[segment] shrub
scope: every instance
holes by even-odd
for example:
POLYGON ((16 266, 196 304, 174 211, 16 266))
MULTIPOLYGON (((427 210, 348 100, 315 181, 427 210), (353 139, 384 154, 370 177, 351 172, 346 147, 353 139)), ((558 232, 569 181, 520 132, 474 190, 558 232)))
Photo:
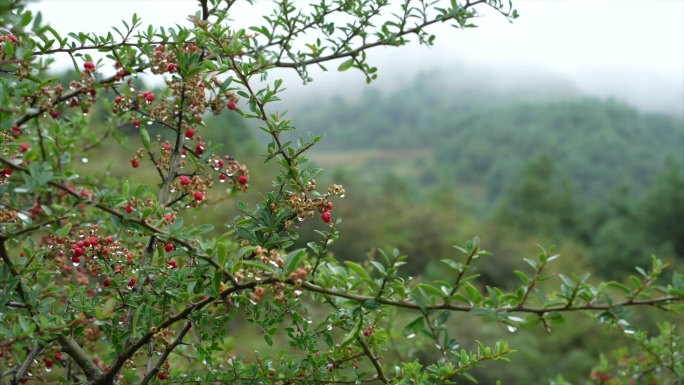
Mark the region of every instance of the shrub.
POLYGON ((97 384, 166 382, 183 383, 297 384, 366 383, 420 384, 453 383, 464 378, 474 380, 468 370, 490 360, 507 361, 512 350, 505 341, 464 349, 449 333, 449 318, 462 313, 494 319, 512 329, 559 323, 565 312, 589 311, 607 324, 625 327, 626 307, 655 306, 676 311, 684 296, 681 276, 674 273, 671 285, 657 281, 665 266, 655 257, 651 268, 625 285, 617 282, 591 284, 588 275, 560 275, 560 288, 551 290, 544 268, 557 257, 542 249, 536 259, 527 260, 532 273, 517 272, 521 286, 509 292, 479 284, 473 265, 486 254, 476 238, 458 249, 462 260, 443 259, 444 267, 452 270, 450 281, 422 282, 398 273, 407 258, 397 251, 381 254, 364 264, 338 260, 326 251, 339 237, 334 203, 346 195, 342 185, 316 186, 316 170, 307 168, 305 154, 321 137, 287 141, 282 134, 294 130, 293 121, 270 108, 283 90, 283 81, 269 78, 273 69, 291 68, 309 82, 308 68, 340 59, 338 70, 359 69, 370 82, 377 72, 366 60, 366 51, 376 46, 403 46, 410 36, 428 45, 435 38, 426 31, 431 24, 450 23, 468 29, 479 8, 489 6, 512 20, 518 14, 500 0, 436 2, 336 1, 299 8, 297 4, 281 0, 263 25, 248 30, 231 28, 232 1, 200 0, 200 11, 190 18, 191 27, 143 28, 137 15, 109 34, 71 33, 65 37, 26 10, 22 1, 0 1, 1 137, 0 274, 3 291, 0 300, 0 378, 10 384, 30 381, 97 384), (270 138, 264 160, 277 163, 281 171, 259 205, 238 204, 241 213, 219 237, 209 236, 210 224, 188 224, 183 214, 211 210, 221 181, 236 194, 246 193, 254 179, 247 166, 203 138, 205 115, 211 112, 254 120, 270 138), (116 144, 105 139, 126 129, 139 133, 141 147, 120 163, 130 165, 130 178, 116 179, 96 169, 79 167, 74 160, 116 144), (69 55, 79 76, 63 84, 46 73, 55 55, 69 55), (302 221, 321 221, 320 241, 309 243, 307 249, 292 248, 302 221), (154 75, 166 81, 164 90, 144 89, 135 77, 141 74, 154 75), (250 355, 244 351, 259 344, 246 339, 252 329, 267 343, 250 355), (92 113, 99 109, 107 112, 104 124, 89 125, 92 113), (418 357, 433 350, 438 358, 421 361, 418 357), (149 125, 162 130, 151 136, 149 125))

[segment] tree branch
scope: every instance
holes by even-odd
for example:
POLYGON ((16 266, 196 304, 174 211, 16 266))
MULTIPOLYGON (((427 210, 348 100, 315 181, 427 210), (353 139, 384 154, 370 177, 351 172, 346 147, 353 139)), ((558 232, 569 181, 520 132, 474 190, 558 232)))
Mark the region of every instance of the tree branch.
POLYGON ((148 372, 140 383, 140 385, 144 385, 148 384, 151 379, 158 373, 161 367, 171 353, 176 347, 182 343, 183 338, 191 328, 193 326, 189 321, 182 329, 179 333, 176 338, 171 345, 167 348, 165 350, 153 368, 148 372))
POLYGON ((97 365, 95 365, 88 355, 77 343, 73 338, 63 335, 59 335, 57 339, 61 345, 64 352, 68 354, 83 371, 88 379, 92 381, 96 381, 104 376, 104 374, 97 365))

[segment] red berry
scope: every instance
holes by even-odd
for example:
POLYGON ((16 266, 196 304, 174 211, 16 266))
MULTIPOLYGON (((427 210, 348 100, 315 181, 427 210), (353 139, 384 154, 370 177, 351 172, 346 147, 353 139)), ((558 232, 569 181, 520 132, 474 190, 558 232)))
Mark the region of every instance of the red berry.
POLYGON ((249 177, 245 175, 241 175, 238 179, 238 183, 243 185, 248 183, 249 179, 249 177))
POLYGON ((191 180, 188 176, 182 175, 179 178, 181 185, 186 186, 191 184, 191 180))
POLYGON ((30 144, 27 142, 22 142, 19 147, 19 150, 24 153, 28 151, 30 148, 30 144))
POLYGON ((325 210, 322 214, 321 218, 322 218, 323 221, 327 223, 331 222, 332 219, 331 214, 329 210, 325 210))
POLYGON ((164 214, 163 216, 165 220, 170 222, 173 221, 173 216, 170 214, 164 214))
POLYGON ((181 155, 185 156, 186 154, 187 156, 187 149, 183 148, 181 151, 181 155))
POLYGON ((185 136, 187 139, 191 139, 193 138, 195 133, 195 129, 194 127, 190 127, 186 132, 185 136))
POLYGON ((199 155, 203 154, 203 153, 205 150, 205 148, 203 144, 202 143, 198 143, 195 149, 196 154, 199 155))
POLYGON ((130 214, 134 209, 132 205, 131 204, 127 204, 123 206, 124 211, 125 211, 130 214))
POLYGON ((73 255, 71 259, 73 264, 79 264, 80 262, 80 257, 76 255, 73 255))
POLYGON ((133 122, 133 126, 136 128, 139 128, 141 124, 141 121, 137 119, 136 118, 133 122))
POLYGON ((45 367, 49 369, 52 368, 54 364, 52 360, 48 357, 44 357, 43 360, 45 367))
POLYGON ((136 283, 136 280, 133 276, 129 281, 127 285, 130 288, 134 287, 136 283))
POLYGON ((228 177, 224 174, 220 174, 219 176, 219 180, 221 181, 225 181, 227 178, 228 177))
POLYGON ((175 248, 174 244, 170 242, 165 245, 164 250, 167 252, 172 252, 175 248))
POLYGON ((144 99, 148 102, 151 102, 155 100, 155 96, 153 92, 149 91, 145 92, 143 94, 144 99))
POLYGON ((62 359, 61 353, 60 352, 56 352, 54 356, 55 360, 57 361, 61 361, 62 359))
POLYGON ((111 279, 108 277, 104 279, 103 284, 104 287, 110 287, 111 285, 111 279))
POLYGON ((9 34, 5 35, 5 37, 8 41, 14 42, 12 43, 16 43, 18 42, 17 38, 13 35, 12 34, 9 34))
POLYGON ((10 177, 13 172, 13 170, 9 168, 4 168, 1 173, 6 177, 10 177))
POLYGON ((333 209, 333 205, 332 202, 328 201, 327 206, 327 210, 331 210, 333 209))
POLYGON ((194 193, 194 196, 195 200, 199 201, 203 201, 205 197, 205 195, 202 191, 198 191, 194 193))
POLYGON ((114 102, 118 104, 119 103, 121 103, 122 99, 122 97, 121 96, 117 96, 114 100, 114 102))
POLYGON ((365 328, 363 332, 364 336, 368 337, 369 336, 374 332, 373 328, 370 326, 369 326, 365 328))
POLYGON ((228 109, 232 111, 237 109, 237 105, 236 102, 231 100, 231 101, 228 102, 227 107, 228 109))
POLYGON ((135 158, 131 160, 131 164, 133 168, 138 168, 139 166, 139 161, 135 158))
POLYGON ((178 267, 178 263, 174 260, 173 259, 168 262, 167 267, 170 269, 174 269, 178 267))
POLYGON ((21 128, 17 125, 13 125, 11 129, 12 129, 12 131, 15 136, 19 136, 21 133, 21 128))
POLYGON ((85 71, 87 72, 91 72, 95 70, 95 65, 93 62, 89 61, 88 61, 83 64, 83 66, 85 71))
POLYGON ((175 72, 175 71, 177 67, 175 63, 169 63, 167 68, 168 72, 175 72))

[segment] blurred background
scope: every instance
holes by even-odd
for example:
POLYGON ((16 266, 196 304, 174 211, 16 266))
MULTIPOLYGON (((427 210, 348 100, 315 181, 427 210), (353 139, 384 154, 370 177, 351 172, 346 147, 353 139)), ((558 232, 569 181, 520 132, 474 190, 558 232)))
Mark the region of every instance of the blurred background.
MULTIPOLYGON (((653 253, 681 270, 684 265, 684 209, 684 1, 521 1, 513 2, 521 16, 514 24, 484 10, 478 29, 458 30, 442 25, 433 30, 438 37, 434 47, 381 48, 370 52, 370 62, 379 68, 379 80, 367 86, 361 73, 312 70, 313 82, 304 86, 293 70, 275 73, 288 88, 278 109, 286 110, 301 135, 326 133, 325 139, 310 152, 311 166, 325 168, 318 185, 344 184, 347 197, 335 203, 334 216, 342 219, 341 240, 331 247, 337 258, 363 261, 381 249, 397 248, 411 257, 404 274, 432 279, 444 278, 439 259, 458 256, 452 246, 477 235, 493 256, 479 265, 484 284, 512 287, 518 284, 512 270, 523 269, 522 258, 536 254, 539 246, 555 245, 562 258, 554 268, 565 273, 589 271, 599 279, 623 279, 638 266, 647 266, 653 253)), ((459 318, 455 326, 465 345, 474 339, 489 342, 505 336, 513 347, 526 346, 513 357, 513 364, 492 364, 475 376, 487 384, 500 377, 506 384, 541 384, 559 373, 572 382, 586 377, 602 351, 619 348, 626 342, 613 332, 605 331, 588 318, 577 316, 569 325, 558 325, 551 335, 542 330, 509 333, 502 325, 485 323, 476 318, 459 318)), ((74 1, 44 0, 33 5, 59 32, 82 31, 105 32, 135 11, 147 25, 186 24, 186 17, 196 11, 196 1, 74 1)), ((208 128, 201 134, 250 167, 252 192, 238 198, 253 203, 270 187, 274 169, 262 166, 266 140, 253 125, 233 114, 207 118, 208 128)), ((125 147, 104 146, 98 156, 82 167, 99 167, 116 177, 130 174, 128 160, 139 146, 136 133, 130 129, 125 147)), ((257 25, 273 4, 259 0, 252 6, 243 1, 234 7, 235 26, 257 25)), ((215 223, 220 232, 235 214, 235 199, 230 198, 196 221, 215 223)), ((635 314, 632 321, 652 331, 661 314, 655 311, 635 314)), ((311 230, 324 224, 313 220, 302 230, 302 245, 319 237, 311 230)), ((56 71, 71 71, 67 56, 57 61, 56 71)), ((142 181, 156 172, 151 168, 135 174, 142 181)), ((152 88, 160 83, 142 78, 152 88)), ((105 124, 96 115, 93 124, 105 124)))

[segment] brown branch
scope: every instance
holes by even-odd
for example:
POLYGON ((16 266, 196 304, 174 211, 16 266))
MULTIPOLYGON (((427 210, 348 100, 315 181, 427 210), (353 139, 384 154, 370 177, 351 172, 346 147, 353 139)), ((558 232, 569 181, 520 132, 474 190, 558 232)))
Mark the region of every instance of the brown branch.
MULTIPOLYGON (((273 63, 275 67, 284 68, 296 68, 305 67, 310 65, 357 55, 362 52, 375 47, 389 45, 390 40, 386 39, 382 39, 371 43, 364 44, 356 48, 343 53, 335 53, 330 55, 317 57, 296 62, 283 62, 278 60, 273 63)), ((395 38, 416 33, 426 27, 439 22, 445 22, 455 17, 448 17, 446 18, 436 18, 401 32, 392 37, 395 38)))
MULTIPOLYGON (((496 312, 510 312, 531 313, 542 315, 546 313, 555 312, 583 311, 585 310, 602 311, 625 306, 654 306, 667 303, 684 301, 684 297, 680 296, 667 296, 658 298, 639 300, 628 300, 616 303, 608 304, 600 304, 590 303, 573 307, 566 307, 566 305, 547 307, 502 307, 491 309, 496 312)), ((301 287, 307 290, 336 297, 344 298, 354 300, 359 302, 376 301, 381 304, 401 308, 411 309, 419 311, 426 310, 446 310, 458 312, 468 312, 483 308, 470 305, 458 305, 447 303, 428 305, 422 307, 416 303, 404 301, 360 295, 342 291, 338 291, 322 287, 309 282, 304 282, 301 287)))
POLYGON ((8 238, 12 239, 19 236, 30 232, 35 231, 44 227, 47 225, 61 221, 68 218, 67 216, 61 216, 63 217, 56 218, 28 227, 16 232, 9 234, 8 238))
POLYGON ((60 343, 63 351, 69 355, 83 371, 88 379, 92 381, 95 381, 101 378, 104 374, 97 365, 95 365, 88 355, 77 343, 73 338, 62 335, 58 335, 57 339, 60 343))
POLYGON ((472 251, 468 255, 466 262, 462 269, 459 270, 456 280, 450 293, 450 297, 451 296, 456 293, 459 287, 463 277, 468 270, 473 260, 475 255, 479 252, 479 246, 474 246, 472 251))
POLYGON ((18 279, 17 289, 16 289, 26 307, 31 315, 34 315, 34 311, 29 302, 28 297, 24 289, 22 281, 21 282, 22 277, 20 273, 16 270, 9 256, 5 243, 7 239, 5 235, 0 234, 0 257, 3 261, 8 267, 11 275, 18 279))
POLYGON ((176 347, 182 343, 183 338, 191 328, 192 324, 188 322, 179 333, 176 338, 170 346, 166 348, 157 362, 153 368, 148 372, 140 383, 140 385, 145 385, 149 383, 152 378, 158 373, 161 367, 171 353, 176 347))
POLYGON ((29 352, 26 358, 17 371, 10 382, 10 384, 15 385, 24 379, 24 377, 29 370, 35 359, 39 355, 46 349, 48 345, 44 345, 39 342, 36 342, 36 346, 29 352))
POLYGON ((269 123, 268 116, 266 113, 264 104, 257 96, 249 84, 249 80, 245 74, 241 72, 233 56, 230 58, 233 71, 240 80, 240 81, 245 87, 256 104, 259 111, 259 119, 264 122, 269 129, 268 131, 277 146, 281 156, 286 162, 288 171, 299 188, 301 192, 306 193, 306 188, 302 184, 295 171, 294 159, 287 154, 281 142, 279 132, 271 128, 269 123))
POLYGON ((384 383, 387 384, 390 382, 384 373, 382 368, 379 362, 379 358, 375 356, 372 352, 370 348, 364 339, 358 336, 357 335, 356 339, 361 346, 365 354, 369 359, 373 365, 377 373, 377 377, 384 383))
MULTIPOLYGON (((94 45, 84 45, 76 47, 64 48, 58 48, 42 51, 35 51, 31 53, 31 56, 39 56, 60 53, 72 54, 75 52, 85 50, 113 50, 120 47, 133 47, 140 48, 142 44, 140 43, 136 43, 123 41, 118 43, 106 43, 94 45)), ((153 41, 145 44, 161 45, 159 44, 174 45, 178 44, 178 43, 171 41, 153 41)), ((129 36, 125 37, 127 41, 129 36)), ((132 32, 132 30, 128 33, 132 32)))

